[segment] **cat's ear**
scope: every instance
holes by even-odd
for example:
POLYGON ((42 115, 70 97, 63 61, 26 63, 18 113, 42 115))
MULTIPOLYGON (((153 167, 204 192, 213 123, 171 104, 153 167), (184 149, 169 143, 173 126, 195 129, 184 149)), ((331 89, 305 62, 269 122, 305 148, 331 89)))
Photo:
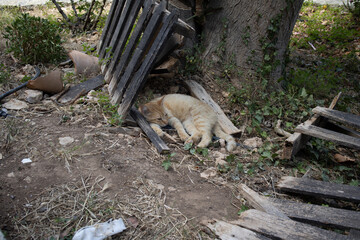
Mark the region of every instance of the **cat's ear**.
POLYGON ((164 99, 165 96, 162 96, 162 98, 161 96, 157 102, 158 105, 162 105, 162 103, 164 99))
POLYGON ((141 113, 145 116, 149 115, 150 112, 148 107, 145 105, 141 106, 140 105, 139 109, 141 113))

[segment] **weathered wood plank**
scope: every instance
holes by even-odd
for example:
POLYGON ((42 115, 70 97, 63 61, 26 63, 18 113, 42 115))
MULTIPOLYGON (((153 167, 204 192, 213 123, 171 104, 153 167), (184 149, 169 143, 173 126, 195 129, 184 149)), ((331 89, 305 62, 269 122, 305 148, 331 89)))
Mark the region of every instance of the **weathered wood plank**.
POLYGON ((360 149, 360 139, 358 138, 339 133, 315 126, 309 125, 311 126, 307 126, 303 124, 299 124, 295 129, 296 132, 300 132, 300 133, 319 138, 327 140, 332 141, 337 144, 357 149, 360 149))
POLYGON ((347 124, 354 127, 360 128, 360 116, 355 115, 350 113, 343 112, 318 106, 312 110, 315 113, 322 116, 336 121, 342 123, 347 124))
POLYGON ((104 35, 103 39, 102 43, 101 41, 102 47, 98 50, 100 50, 99 55, 99 59, 101 59, 105 58, 106 52, 106 50, 109 46, 110 42, 113 37, 114 33, 119 21, 125 4, 125 0, 119 0, 118 4, 115 6, 114 4, 115 10, 115 12, 110 22, 109 23, 107 32, 106 32, 101 35, 104 35))
POLYGON ((119 116, 126 116, 130 108, 133 104, 137 96, 140 89, 144 84, 151 70, 155 63, 156 58, 163 47, 165 42, 170 36, 174 24, 177 20, 177 14, 171 13, 170 15, 165 17, 162 23, 161 29, 139 69, 135 74, 126 91, 123 99, 118 109, 119 116))
POLYGON ((113 0, 112 3, 105 25, 103 29, 101 37, 100 37, 98 53, 99 53, 99 56, 101 52, 105 51, 104 39, 107 37, 109 37, 109 30, 111 22, 114 20, 114 16, 119 3, 120 3, 120 0, 113 0))
POLYGON ((360 232, 359 230, 351 229, 349 233, 349 239, 352 240, 359 240, 360 238, 360 232))
POLYGON ((271 238, 301 240, 306 239, 310 240, 329 239, 348 239, 347 236, 330 231, 329 231, 309 225, 291 220, 288 220, 253 209, 243 212, 238 220, 232 221, 229 223, 238 225, 259 233, 271 238))
POLYGON ((335 227, 341 229, 348 229, 352 228, 356 229, 360 229, 360 212, 343 209, 321 206, 313 204, 309 204, 296 202, 288 200, 281 199, 269 198, 268 200, 276 207, 285 213, 289 217, 295 220, 307 223, 314 224, 322 226, 328 226, 335 227))
POLYGON ((120 72, 116 72, 113 77, 110 83, 109 88, 110 95, 113 95, 111 100, 112 104, 118 104, 121 100, 130 80, 133 76, 133 75, 137 70, 137 66, 142 63, 142 60, 145 54, 144 48, 148 45, 153 37, 157 32, 160 24, 164 16, 163 12, 165 8, 165 1, 163 1, 155 10, 143 34, 140 42, 135 50, 135 52, 131 58, 130 62, 126 67, 126 69, 124 73, 121 77, 120 81, 116 82, 121 73, 120 72))
POLYGON ((151 127, 144 117, 142 115, 136 108, 132 107, 130 111, 130 116, 137 122, 140 127, 145 133, 154 145, 159 153, 161 154, 165 154, 169 152, 170 150, 163 140, 159 137, 151 127))
POLYGON ((244 228, 219 220, 217 220, 213 219, 215 220, 203 221, 202 224, 204 225, 214 232, 220 239, 225 240, 265 240, 270 239, 264 236, 244 228))
MULTIPOLYGON (((133 8, 134 4, 135 4, 139 1, 127 0, 125 0, 125 2, 121 13, 119 18, 117 22, 113 21, 115 25, 114 30, 110 32, 113 33, 112 37, 110 40, 109 44, 107 44, 107 47, 111 49, 107 53, 106 51, 104 59, 111 59, 111 57, 114 52, 116 47, 119 42, 120 37, 125 25, 126 25, 126 19, 128 19, 130 13, 133 8)), ((105 60, 103 67, 102 65, 102 70, 105 75, 106 69, 106 64, 109 64, 105 60)))
POLYGON ((238 187, 239 190, 241 195, 248 201, 251 206, 260 211, 263 211, 276 216, 287 219, 291 219, 285 215, 284 212, 275 207, 272 203, 268 201, 265 197, 261 196, 257 193, 248 187, 244 184, 240 184, 238 187))
MULTIPOLYGON (((311 137, 310 136, 295 132, 290 137, 285 140, 285 144, 282 155, 282 159, 289 159, 297 154, 298 152, 306 143, 311 137)), ((317 126, 322 120, 322 119, 319 115, 315 114, 311 119, 308 120, 303 124, 308 125, 313 125, 317 126)), ((336 96, 335 96, 330 105, 329 108, 332 109, 335 107, 342 93, 341 92, 336 96)))
POLYGON ((70 103, 75 100, 79 97, 85 95, 91 90, 95 90, 99 88, 105 84, 103 75, 99 75, 79 84, 70 88, 67 92, 62 95, 58 100, 59 103, 66 104, 70 103))
POLYGON ((107 64, 106 63, 102 66, 104 67, 103 72, 104 73, 108 73, 112 75, 114 71, 114 67, 118 64, 119 60, 121 57, 126 44, 132 30, 134 24, 139 14, 141 6, 143 5, 144 1, 145 0, 133 0, 134 2, 125 20, 124 21, 123 27, 119 36, 117 40, 117 44, 115 46, 113 50, 113 53, 111 61, 107 64))
POLYGON ((109 65, 109 69, 105 75, 105 80, 108 84, 110 82, 109 88, 109 89, 113 90, 117 86, 110 86, 111 85, 117 85, 117 81, 120 75, 122 74, 125 67, 128 63, 131 56, 141 36, 149 21, 152 14, 153 9, 155 5, 153 0, 149 0, 145 2, 145 3, 140 16, 138 20, 134 30, 130 38, 120 59, 118 64, 115 65, 115 61, 111 61, 109 65), (115 81, 111 83, 111 81, 115 71, 115 81))
POLYGON ((347 185, 332 183, 315 180, 310 179, 306 178, 297 178, 288 176, 284 176, 277 185, 277 189, 278 188, 284 191, 296 193, 304 194, 312 196, 324 197, 350 201, 355 202, 360 202, 360 188, 358 187, 347 185))
POLYGON ((211 97, 200 84, 192 80, 188 80, 184 82, 188 87, 192 95, 202 101, 206 103, 214 110, 218 117, 218 120, 223 130, 227 133, 236 136, 241 135, 242 132, 237 128, 234 125, 227 117, 220 107, 211 97))
POLYGON ((360 132, 358 132, 350 128, 340 125, 337 124, 332 121, 325 119, 327 120, 323 126, 322 124, 322 127, 327 129, 330 130, 341 133, 351 136, 355 137, 360 138, 360 132))

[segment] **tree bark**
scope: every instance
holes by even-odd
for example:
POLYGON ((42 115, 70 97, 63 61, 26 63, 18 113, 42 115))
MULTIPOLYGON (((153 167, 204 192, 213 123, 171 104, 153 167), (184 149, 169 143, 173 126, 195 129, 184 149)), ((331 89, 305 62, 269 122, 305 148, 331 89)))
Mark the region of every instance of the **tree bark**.
POLYGON ((261 0, 252 1, 230 0, 209 0, 205 6, 205 21, 203 31, 203 41, 205 49, 202 56, 204 61, 203 70, 207 72, 215 67, 225 63, 230 64, 234 64, 244 73, 238 78, 253 78, 257 73, 268 79, 275 88, 279 88, 278 79, 282 77, 285 65, 285 60, 286 52, 290 37, 302 4, 304 0, 279 0, 275 1, 261 0))

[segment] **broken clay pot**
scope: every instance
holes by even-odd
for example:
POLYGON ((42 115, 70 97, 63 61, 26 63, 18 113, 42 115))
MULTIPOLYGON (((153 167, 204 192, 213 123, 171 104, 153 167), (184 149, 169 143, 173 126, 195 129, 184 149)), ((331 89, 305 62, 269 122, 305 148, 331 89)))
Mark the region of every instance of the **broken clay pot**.
POLYGON ((75 68, 75 73, 77 74, 81 74, 87 76, 89 76, 93 74, 97 74, 100 70, 99 61, 98 63, 98 58, 93 56, 88 55, 79 51, 74 50, 69 53, 69 56, 72 60, 74 64, 75 68))
POLYGON ((61 73, 59 70, 55 70, 43 77, 39 77, 33 80, 29 80, 27 84, 28 88, 36 90, 40 90, 47 93, 52 94, 58 93, 62 91, 64 87, 61 78, 61 73))

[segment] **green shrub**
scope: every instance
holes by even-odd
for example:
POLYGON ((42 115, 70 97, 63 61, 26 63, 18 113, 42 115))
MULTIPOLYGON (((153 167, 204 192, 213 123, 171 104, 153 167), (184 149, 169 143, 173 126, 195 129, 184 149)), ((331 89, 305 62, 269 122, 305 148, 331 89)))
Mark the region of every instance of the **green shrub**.
POLYGON ((65 58, 65 49, 61 46, 62 42, 59 32, 60 29, 55 25, 46 20, 39 17, 33 17, 26 13, 16 18, 10 25, 6 27, 3 36, 6 40, 7 51, 13 53, 15 57, 20 59, 24 63, 28 64, 45 63, 55 63, 65 58))

